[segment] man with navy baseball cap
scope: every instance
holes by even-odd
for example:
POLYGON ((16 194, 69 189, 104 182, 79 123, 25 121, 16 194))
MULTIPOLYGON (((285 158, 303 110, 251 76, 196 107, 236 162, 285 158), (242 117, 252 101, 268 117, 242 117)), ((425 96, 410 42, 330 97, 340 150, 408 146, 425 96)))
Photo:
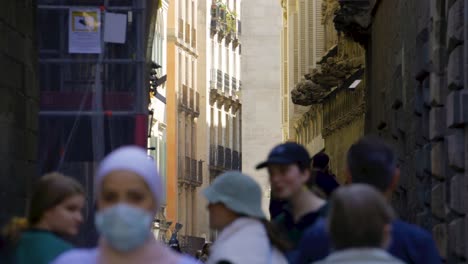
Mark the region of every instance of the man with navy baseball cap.
POLYGON ((286 232, 291 243, 295 246, 299 241, 305 229, 314 224, 317 218, 325 214, 327 209, 326 201, 322 199, 312 192, 307 186, 311 176, 311 170, 310 165, 311 159, 308 152, 302 145, 292 142, 287 142, 274 147, 264 162, 258 164, 257 169, 267 168, 269 175, 273 198, 286 202, 286 207, 274 220, 283 231, 286 232))

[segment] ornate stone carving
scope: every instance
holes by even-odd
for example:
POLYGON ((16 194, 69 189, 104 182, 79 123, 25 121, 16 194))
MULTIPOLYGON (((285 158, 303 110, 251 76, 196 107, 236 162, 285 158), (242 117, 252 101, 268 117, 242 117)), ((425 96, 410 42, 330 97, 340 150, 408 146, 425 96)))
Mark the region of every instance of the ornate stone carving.
POLYGON ((329 92, 329 89, 317 84, 312 81, 308 79, 304 79, 296 85, 296 86, 291 92, 291 96, 293 103, 304 106, 307 106, 313 104, 321 103, 321 102, 329 92))
POLYGON ((335 13, 334 21, 335 27, 338 32, 343 32, 347 36, 364 46, 366 45, 368 37, 370 33, 371 17, 371 3, 367 0, 340 0, 340 7, 335 13))
POLYGON ((292 102, 299 105, 307 106, 321 103, 331 90, 334 87, 340 86, 345 80, 358 70, 362 69, 362 65, 357 58, 343 60, 336 57, 329 57, 324 61, 322 61, 320 70, 315 69, 309 74, 305 75, 303 80, 297 84, 295 88, 291 92, 292 102))
POLYGON ((288 17, 287 14, 287 0, 281 0, 281 4, 283 13, 283 18, 284 22, 286 22, 288 17))

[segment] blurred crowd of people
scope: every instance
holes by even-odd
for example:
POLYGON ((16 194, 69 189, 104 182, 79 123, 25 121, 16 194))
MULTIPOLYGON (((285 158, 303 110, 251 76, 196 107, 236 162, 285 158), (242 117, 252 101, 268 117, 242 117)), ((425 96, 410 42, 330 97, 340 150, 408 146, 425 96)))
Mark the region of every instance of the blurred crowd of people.
POLYGON ((341 186, 330 169, 330 157, 322 151, 311 158, 307 150, 299 144, 292 142, 283 143, 273 148, 265 161, 258 164, 257 170, 267 169, 271 186, 270 218, 262 210, 262 190, 253 178, 238 171, 229 171, 219 175, 203 193, 208 203, 210 227, 220 232, 213 244, 207 243, 194 257, 183 254, 175 237, 167 244, 156 240, 151 230, 154 217, 158 210, 163 188, 155 163, 148 157, 146 150, 133 146, 122 147, 112 152, 102 161, 97 169, 95 179, 96 207, 95 225, 100 236, 97 247, 90 249, 74 248, 69 239, 77 235, 83 220, 83 210, 86 197, 82 186, 75 180, 59 173, 52 173, 41 177, 34 189, 26 218, 15 218, 3 228, 0 256, 1 263, 36 264, 113 263, 222 264, 343 263, 443 263, 430 233, 421 228, 398 219, 389 202, 393 190, 397 187, 400 176, 397 158, 391 147, 377 137, 364 137, 351 146, 347 154, 345 177, 349 181, 341 186))

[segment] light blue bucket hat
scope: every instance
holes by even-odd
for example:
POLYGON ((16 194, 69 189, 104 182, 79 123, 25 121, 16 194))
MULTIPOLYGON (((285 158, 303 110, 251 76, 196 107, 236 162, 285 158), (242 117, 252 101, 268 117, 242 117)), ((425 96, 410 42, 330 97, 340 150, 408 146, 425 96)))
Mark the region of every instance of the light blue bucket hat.
POLYGON ((237 171, 228 171, 218 176, 209 187, 202 192, 210 204, 221 203, 231 210, 239 214, 260 219, 267 219, 262 209, 262 192, 260 187, 252 178, 237 171))

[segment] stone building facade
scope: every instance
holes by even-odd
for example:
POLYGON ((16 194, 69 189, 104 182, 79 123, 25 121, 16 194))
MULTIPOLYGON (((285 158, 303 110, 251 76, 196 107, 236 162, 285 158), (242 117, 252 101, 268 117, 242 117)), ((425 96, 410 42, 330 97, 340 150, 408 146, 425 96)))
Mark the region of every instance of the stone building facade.
POLYGON ((396 149, 402 174, 399 187, 393 197, 393 202, 402 219, 417 223, 432 232, 441 253, 447 263, 460 263, 466 261, 468 254, 468 206, 467 202, 468 152, 468 47, 466 43, 468 35, 468 0, 438 0, 416 1, 392 0, 363 0, 361 1, 341 1, 340 10, 336 13, 335 22, 337 28, 349 37, 362 44, 366 51, 367 73, 365 134, 377 134, 387 139, 396 149))
POLYGON ((2 2, 0 10, 0 122, 0 157, 1 163, 0 170, 0 198, 3 202, 0 212, 0 226, 13 216, 20 216, 25 214, 26 203, 32 181, 37 173, 37 140, 39 101, 37 79, 37 60, 35 28, 35 1, 27 0, 7 0, 2 2))
POLYGON ((187 1, 169 1, 167 28, 167 53, 168 73, 166 94, 167 98, 167 157, 166 161, 167 177, 166 189, 168 202, 167 207, 167 215, 168 219, 183 225, 179 237, 183 250, 191 251, 191 241, 197 237, 197 212, 198 208, 197 199, 197 193, 203 181, 203 170, 204 162, 201 158, 198 141, 199 127, 205 123, 199 116, 204 106, 200 99, 200 89, 197 79, 198 73, 198 38, 199 34, 198 13, 198 0, 191 0, 187 1))
POLYGON ((324 27, 322 24, 322 4, 325 2, 321 0, 314 1, 300 0, 282 0, 281 5, 283 10, 281 40, 281 113, 282 133, 283 141, 291 140, 296 141, 302 144, 312 153, 316 153, 324 149, 324 140, 321 133, 323 111, 321 105, 302 105, 293 103, 291 95, 291 91, 302 80, 304 75, 309 73, 320 66, 318 63, 322 57, 325 51, 325 36, 324 27))
MULTIPOLYGON (((294 79, 282 84, 290 87, 290 96, 295 109, 299 107, 307 107, 308 111, 295 121, 297 113, 290 115, 295 127, 295 137, 289 138, 307 146, 312 155, 324 150, 330 157, 330 168, 337 176, 340 181, 344 183, 345 154, 350 145, 364 134, 365 107, 364 98, 364 83, 365 56, 364 49, 357 43, 351 40, 343 34, 336 31, 334 22, 335 14, 340 6, 338 0, 325 0, 320 2, 320 7, 313 12, 316 18, 315 22, 311 25, 306 25, 311 32, 323 32, 311 38, 320 46, 320 56, 315 56, 314 66, 298 72, 300 76, 290 75, 285 77, 294 79)), ((296 65, 295 50, 295 45, 291 56, 287 57, 287 63, 293 63, 291 72, 295 74, 296 65)), ((298 35, 292 35, 291 43, 302 42, 300 26, 298 35)), ((301 54, 305 52, 303 47, 299 47, 299 58, 303 58, 301 54)), ((314 50, 318 47, 308 44, 308 50, 314 50)), ((304 8, 292 6, 292 10, 301 10, 304 8)), ((292 27, 294 33, 297 27, 292 27)), ((282 44, 287 46, 288 42, 282 44)))

